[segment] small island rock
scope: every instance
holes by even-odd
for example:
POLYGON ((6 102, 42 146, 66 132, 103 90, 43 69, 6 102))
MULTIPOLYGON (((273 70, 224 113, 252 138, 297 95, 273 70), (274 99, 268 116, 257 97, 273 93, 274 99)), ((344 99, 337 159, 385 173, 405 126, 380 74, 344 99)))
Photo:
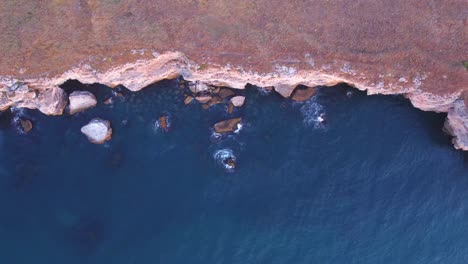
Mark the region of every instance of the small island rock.
POLYGON ((69 102, 70 114, 74 114, 79 112, 84 111, 97 105, 97 101, 95 96, 90 92, 86 91, 75 91, 70 94, 69 98, 69 102))
POLYGON ((238 123, 239 125, 242 121, 242 118, 232 118, 234 119, 230 119, 219 122, 214 125, 214 128, 217 133, 223 133, 234 132, 238 127, 238 123))
POLYGON ((102 144, 107 141, 111 139, 112 133, 111 123, 109 121, 98 118, 94 118, 86 125, 81 128, 81 132, 86 135, 89 141, 95 144, 102 144))

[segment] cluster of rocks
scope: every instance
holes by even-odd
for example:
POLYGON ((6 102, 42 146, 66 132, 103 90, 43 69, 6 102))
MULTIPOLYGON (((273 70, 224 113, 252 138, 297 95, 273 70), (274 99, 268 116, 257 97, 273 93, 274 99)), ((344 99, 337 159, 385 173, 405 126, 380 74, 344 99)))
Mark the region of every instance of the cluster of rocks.
MULTIPOLYGON (((64 90, 58 87, 43 90, 32 88, 27 84, 18 82, 11 86, 0 89, 0 110, 5 110, 11 106, 38 109, 44 113, 50 115, 62 115, 68 104, 68 114, 73 115, 87 110, 96 106, 98 102, 94 94, 88 91, 74 91, 67 96, 64 90)), ((238 94, 239 90, 208 85, 202 82, 192 82, 188 83, 182 80, 181 86, 185 88, 188 87, 185 97, 184 103, 189 104, 195 101, 199 102, 205 110, 216 104, 226 104, 228 114, 232 114, 235 108, 239 108, 244 106, 246 100, 245 96, 238 94)), ((81 132, 87 136, 90 142, 97 144, 101 144, 109 140, 112 135, 112 129, 109 121, 98 118, 94 118, 86 125, 82 127, 81 132)), ((237 117, 217 122, 213 127, 215 132, 221 134, 236 132, 241 128, 242 117, 237 117)), ((297 87, 291 97, 294 101, 304 101, 315 95, 315 87, 297 87)), ((20 132, 26 134, 32 130, 33 126, 32 121, 22 118, 18 118, 15 123, 20 132)), ((167 115, 163 115, 158 118, 157 122, 158 128, 165 132, 169 130, 170 123, 167 115)), ((112 98, 103 102, 107 104, 111 103, 112 98)))
POLYGON ((188 85, 190 93, 185 95, 184 104, 190 104, 193 100, 197 101, 202 104, 203 109, 207 109, 214 105, 224 103, 228 105, 228 113, 231 114, 234 110, 235 107, 242 107, 245 102, 245 96, 239 95, 232 89, 220 87, 211 86, 201 82, 195 82, 193 83, 189 83, 188 85))

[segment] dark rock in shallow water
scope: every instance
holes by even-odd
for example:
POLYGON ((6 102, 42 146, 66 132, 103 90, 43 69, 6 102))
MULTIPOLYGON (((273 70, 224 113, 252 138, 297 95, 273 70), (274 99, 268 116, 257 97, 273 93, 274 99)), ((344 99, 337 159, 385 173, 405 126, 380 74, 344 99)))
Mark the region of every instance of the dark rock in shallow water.
POLYGON ((26 133, 30 132, 32 130, 33 126, 31 121, 26 119, 21 119, 20 122, 22 130, 26 133))
POLYGON ((238 129, 238 125, 242 122, 242 118, 232 118, 234 119, 230 119, 219 122, 214 125, 214 128, 217 133, 224 133, 233 132, 238 129))
POLYGON ((12 123, 13 125, 17 130, 20 134, 26 134, 30 132, 32 130, 33 126, 32 121, 29 120, 22 117, 16 116, 13 119, 12 123))
POLYGON ((184 100, 184 104, 186 105, 190 104, 193 100, 194 98, 191 96, 189 96, 187 95, 184 100))
POLYGON ((234 91, 230 89, 226 88, 222 88, 222 90, 221 88, 218 94, 224 99, 225 98, 227 98, 235 95, 234 91))
POLYGON ((209 95, 205 95, 201 96, 198 96, 194 98, 201 103, 206 103, 210 102, 211 99, 212 101, 212 97, 209 95))
POLYGON ((296 101, 303 101, 307 100, 316 94, 316 88, 314 87, 297 87, 294 91, 292 95, 292 99, 296 101))
POLYGON ((81 219, 71 227, 66 233, 66 237, 68 241, 74 245, 79 253, 85 255, 93 254, 101 244, 105 238, 105 234, 104 225, 100 221, 94 220, 87 220, 81 219))
POLYGON ((167 132, 169 131, 170 126, 169 117, 167 115, 163 115, 158 118, 157 125, 162 131, 167 132))

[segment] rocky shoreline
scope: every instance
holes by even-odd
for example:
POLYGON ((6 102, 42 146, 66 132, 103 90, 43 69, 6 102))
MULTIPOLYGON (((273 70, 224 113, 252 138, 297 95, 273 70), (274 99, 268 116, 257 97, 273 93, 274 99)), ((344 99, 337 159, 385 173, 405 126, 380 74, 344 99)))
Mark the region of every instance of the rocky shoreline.
POLYGON ((190 88, 194 95, 186 97, 185 102, 189 103, 194 99, 207 106, 218 103, 227 96, 231 101, 230 107, 239 107, 243 105, 245 98, 228 91, 221 92, 222 87, 237 89, 244 89, 249 84, 274 90, 284 97, 299 101, 303 101, 314 95, 316 86, 331 86, 341 83, 346 83, 369 94, 403 94, 415 107, 425 111, 444 112, 449 113, 443 130, 453 136, 453 143, 456 149, 468 150, 468 93, 464 92, 442 95, 437 95, 421 91, 414 80, 409 84, 402 84, 397 88, 388 89, 374 85, 369 85, 367 81, 362 81, 337 75, 326 74, 320 71, 313 71, 282 69, 266 74, 244 71, 227 67, 213 66, 208 69, 202 69, 180 52, 168 52, 146 61, 141 60, 134 63, 128 63, 104 73, 98 73, 85 67, 75 68, 56 78, 25 79, 21 81, 3 78, 0 101, 0 109, 4 111, 10 107, 23 107, 33 109, 37 109, 47 115, 62 115, 68 104, 70 114, 85 110, 96 105, 96 100, 90 92, 75 92, 68 96, 59 86, 69 80, 77 80, 84 84, 101 83, 113 88, 121 84, 132 91, 136 92, 156 82, 167 79, 172 79, 181 77, 191 83, 190 88))
MULTIPOLYGON (((468 20, 465 0, 435 1, 387 1, 383 0, 289 1, 271 0, 239 1, 217 0, 191 1, 143 0, 93 1, 72 0, 68 1, 8 1, 1 4, 0 16, 0 85, 0 111, 16 106, 36 109, 48 115, 62 115, 68 101, 67 94, 59 87, 68 80, 77 80, 84 84, 101 83, 112 88, 122 85, 135 92, 159 81, 181 77, 196 84, 203 90, 205 86, 244 89, 247 84, 273 89, 284 97, 296 99, 306 98, 314 93, 314 87, 346 83, 369 94, 402 94, 421 110, 448 113, 445 130, 454 136, 453 142, 456 148, 468 151, 468 41, 466 31, 468 20)), ((187 97, 186 102, 196 100, 210 104, 220 101, 218 97, 208 98, 202 94, 197 97, 187 97)), ((239 97, 232 104, 242 104, 239 97)))

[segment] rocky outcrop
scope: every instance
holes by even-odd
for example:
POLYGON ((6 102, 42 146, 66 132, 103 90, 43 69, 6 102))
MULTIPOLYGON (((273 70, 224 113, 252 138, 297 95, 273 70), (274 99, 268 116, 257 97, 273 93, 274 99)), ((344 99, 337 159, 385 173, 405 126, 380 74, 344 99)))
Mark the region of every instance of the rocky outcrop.
POLYGON ((452 141, 455 147, 455 148, 459 149, 468 150, 468 108, 463 100, 457 100, 454 104, 453 108, 451 108, 448 112, 447 118, 444 126, 444 130, 454 137, 452 141))
POLYGON ((94 118, 86 125, 81 128, 81 132, 86 135, 89 141, 95 144, 102 144, 111 139, 112 134, 112 130, 111 125, 109 121, 98 118, 94 118))
POLYGON ((88 91, 73 91, 69 96, 69 114, 73 114, 84 111, 91 108, 96 106, 97 105, 97 101, 95 95, 88 91))
MULTIPOLYGON (((458 111, 455 104, 467 89, 468 75, 464 63, 467 57, 467 29, 466 0, 434 1, 375 0, 297 1, 263 0, 251 1, 210 0, 204 1, 132 0, 110 1, 71 1, 4 1, 0 10, 0 75, 0 110, 13 106, 38 109, 47 114, 61 114, 66 103, 63 90, 57 87, 69 79, 76 79, 83 83, 100 83, 113 87, 120 84, 133 91, 137 91, 157 81, 179 77, 197 83, 196 91, 215 86, 221 86, 242 89, 248 84, 264 87, 272 87, 284 97, 295 97, 293 91, 297 86, 304 87, 329 86, 344 82, 370 94, 403 94, 420 110, 442 112, 458 111)), ((451 129, 457 138, 463 138, 461 129, 451 129)))
POLYGON ((20 107, 39 110, 45 114, 50 115, 59 115, 63 114, 63 111, 67 104, 66 93, 60 87, 52 87, 47 89, 39 90, 32 88, 26 83, 15 82, 10 86, 4 85, 0 93, 0 110, 2 111, 14 106, 15 107, 20 107))

